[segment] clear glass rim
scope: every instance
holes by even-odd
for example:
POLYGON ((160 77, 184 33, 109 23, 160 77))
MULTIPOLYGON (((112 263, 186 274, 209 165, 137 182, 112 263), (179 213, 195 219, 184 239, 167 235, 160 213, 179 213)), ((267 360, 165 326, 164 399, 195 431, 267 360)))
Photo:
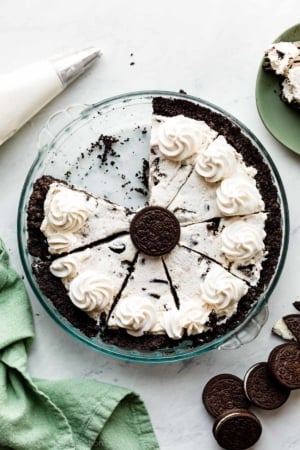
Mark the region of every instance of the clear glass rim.
POLYGON ((101 339, 95 343, 70 324, 65 324, 60 314, 55 310, 49 307, 40 291, 26 260, 24 236, 24 226, 23 219, 26 208, 29 183, 43 153, 43 149, 36 157, 25 179, 19 201, 17 221, 17 237, 20 257, 26 277, 34 293, 49 315, 66 331, 82 343, 104 354, 127 361, 146 363, 160 363, 180 361, 193 358, 212 349, 217 349, 244 328, 249 321, 258 314, 266 304, 280 277, 286 257, 289 239, 289 213, 287 200, 284 187, 278 171, 273 161, 265 148, 249 128, 225 110, 203 99, 193 96, 170 91, 151 90, 147 91, 136 91, 107 98, 87 106, 76 118, 72 120, 54 137, 53 142, 68 128, 83 118, 92 110, 105 107, 121 101, 126 103, 138 97, 150 100, 155 97, 162 97, 184 99, 208 108, 228 118, 242 130, 255 144, 261 152, 271 168, 272 174, 277 184, 279 200, 281 200, 282 222, 283 233, 281 250, 275 272, 266 289, 247 317, 235 328, 207 343, 198 346, 190 350, 174 353, 172 348, 170 348, 171 355, 156 355, 161 349, 141 354, 140 351, 131 351, 130 355, 126 354, 126 350, 115 346, 109 348, 101 347, 101 339))

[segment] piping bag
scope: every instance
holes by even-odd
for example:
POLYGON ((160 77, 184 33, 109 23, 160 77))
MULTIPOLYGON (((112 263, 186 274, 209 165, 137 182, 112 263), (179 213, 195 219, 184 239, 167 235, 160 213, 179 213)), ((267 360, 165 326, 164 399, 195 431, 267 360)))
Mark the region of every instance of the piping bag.
POLYGON ((8 74, 0 75, 0 145, 12 136, 41 109, 68 86, 68 85, 88 69, 96 59, 101 56, 101 52, 94 47, 89 47, 84 49, 46 60, 31 64, 8 74))

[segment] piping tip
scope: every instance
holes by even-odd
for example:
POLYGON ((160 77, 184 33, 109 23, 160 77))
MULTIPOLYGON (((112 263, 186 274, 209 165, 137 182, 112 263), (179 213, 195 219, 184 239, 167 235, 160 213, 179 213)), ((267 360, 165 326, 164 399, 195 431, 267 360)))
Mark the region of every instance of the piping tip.
POLYGON ((50 60, 60 79, 64 87, 65 88, 88 69, 95 61, 98 58, 102 55, 101 51, 95 47, 90 46, 86 48, 71 52, 60 56, 54 57, 50 60))

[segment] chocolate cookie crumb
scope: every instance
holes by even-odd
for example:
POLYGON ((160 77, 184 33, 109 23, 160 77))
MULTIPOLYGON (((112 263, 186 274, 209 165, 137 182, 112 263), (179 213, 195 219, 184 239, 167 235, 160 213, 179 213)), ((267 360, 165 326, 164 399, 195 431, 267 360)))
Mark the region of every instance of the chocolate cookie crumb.
POLYGON ((300 301, 295 301, 293 304, 294 307, 299 311, 300 311, 300 301))

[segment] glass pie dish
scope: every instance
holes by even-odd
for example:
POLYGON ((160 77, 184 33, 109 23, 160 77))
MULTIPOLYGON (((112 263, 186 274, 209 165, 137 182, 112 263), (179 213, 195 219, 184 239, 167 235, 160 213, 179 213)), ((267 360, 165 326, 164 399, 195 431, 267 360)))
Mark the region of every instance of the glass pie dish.
POLYGON ((26 276, 35 294, 50 316, 66 331, 78 340, 99 351, 108 355, 130 361, 149 363, 158 363, 182 360, 194 357, 214 348, 231 349, 251 341, 257 336, 268 316, 267 302, 280 276, 287 250, 289 231, 288 206, 283 186, 277 170, 272 160, 260 142, 243 124, 221 109, 203 100, 183 94, 158 91, 145 91, 126 94, 108 99, 92 105, 74 105, 51 116, 39 135, 37 156, 26 178, 21 195, 18 211, 18 242, 21 259, 26 276), (34 182, 43 175, 49 175, 66 181, 96 195, 109 198, 109 200, 136 210, 145 206, 147 201, 142 184, 142 177, 135 175, 140 173, 143 160, 148 158, 153 97, 188 100, 227 118, 240 129, 256 148, 269 168, 273 182, 277 189, 281 212, 282 240, 279 258, 272 278, 243 322, 231 330, 211 341, 195 347, 187 338, 175 346, 161 348, 157 350, 140 350, 124 348, 104 342, 99 336, 89 338, 62 316, 47 297, 42 293, 31 269, 34 259, 27 250, 27 209, 34 182), (117 160, 119 172, 123 173, 125 178, 118 176, 109 163, 99 166, 99 156, 93 150, 101 135, 116 137, 118 141, 114 145, 115 154, 122 156, 117 160))

